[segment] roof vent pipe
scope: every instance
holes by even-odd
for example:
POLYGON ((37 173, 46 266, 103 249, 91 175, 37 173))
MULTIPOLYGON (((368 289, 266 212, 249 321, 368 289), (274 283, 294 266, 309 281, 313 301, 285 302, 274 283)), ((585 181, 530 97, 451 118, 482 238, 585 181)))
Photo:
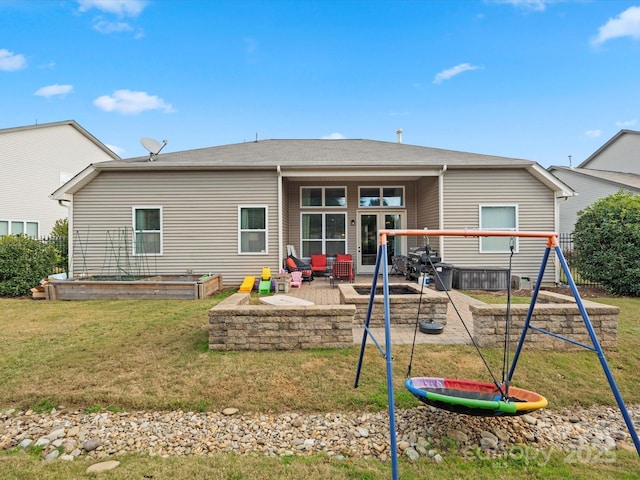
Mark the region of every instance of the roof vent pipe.
POLYGON ((396 130, 397 138, 397 143, 402 144, 402 137, 403 131, 401 128, 396 130))

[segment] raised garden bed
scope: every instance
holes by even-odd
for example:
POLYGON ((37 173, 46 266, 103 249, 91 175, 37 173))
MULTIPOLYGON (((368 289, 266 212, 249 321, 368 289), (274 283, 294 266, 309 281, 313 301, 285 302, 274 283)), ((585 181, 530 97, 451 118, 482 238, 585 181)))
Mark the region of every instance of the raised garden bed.
POLYGON ((45 285, 46 300, 79 300, 102 299, 202 299, 210 296, 221 290, 223 285, 222 275, 216 274, 214 275, 162 275, 134 280, 117 280, 96 278, 84 279, 54 280, 45 285))

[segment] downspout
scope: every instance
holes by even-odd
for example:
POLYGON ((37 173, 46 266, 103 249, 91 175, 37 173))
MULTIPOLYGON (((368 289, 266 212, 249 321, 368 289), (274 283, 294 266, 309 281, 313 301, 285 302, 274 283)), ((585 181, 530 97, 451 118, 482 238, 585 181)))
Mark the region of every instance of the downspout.
MULTIPOLYGON (((444 164, 441 171, 438 176, 439 198, 439 229, 442 230, 444 229, 444 191, 443 193, 444 185, 444 175, 447 170, 447 166, 448 165, 444 164)), ((439 239, 439 253, 441 258, 445 258, 444 253, 444 237, 440 236, 439 239)))
POLYGON ((283 255, 283 216, 282 193, 282 174, 280 165, 277 165, 277 174, 278 178, 277 183, 277 202, 278 206, 277 211, 278 239, 278 272, 282 268, 284 260, 283 255))

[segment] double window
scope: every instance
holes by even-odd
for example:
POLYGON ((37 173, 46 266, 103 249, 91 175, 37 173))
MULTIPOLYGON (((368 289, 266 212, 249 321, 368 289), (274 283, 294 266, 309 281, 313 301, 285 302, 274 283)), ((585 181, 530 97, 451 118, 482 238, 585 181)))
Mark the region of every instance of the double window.
POLYGON ((309 257, 313 254, 326 254, 329 256, 334 256, 339 253, 342 254, 346 253, 346 213, 339 213, 323 212, 321 213, 302 213, 301 217, 302 221, 301 235, 302 249, 302 257, 309 257))
POLYGON ((346 187, 336 186, 329 187, 300 187, 301 209, 307 209, 316 208, 315 212, 301 212, 301 235, 302 257, 309 257, 313 254, 325 254, 329 256, 346 253, 347 221, 346 209, 347 205, 346 187))
POLYGON ((21 221, 0 220, 0 236, 13 235, 26 235, 34 238, 39 236, 39 222, 21 221))
POLYGON ((404 201, 404 187, 379 187, 359 187, 359 206, 364 208, 368 207, 381 208, 389 207, 396 208, 405 206, 404 201))
POLYGON ((133 209, 134 255, 162 255, 162 207, 152 206, 134 206, 133 209))
MULTIPOLYGON (((518 210, 517 205, 480 205, 480 230, 505 231, 518 231, 518 210)), ((518 252, 518 237, 480 237, 480 253, 510 253, 512 244, 514 247, 514 252, 518 252)))
POLYGON ((301 207, 347 207, 346 188, 344 187, 301 187, 301 207))
POLYGON ((238 232, 239 237, 238 242, 239 246, 238 251, 239 254, 268 254, 267 241, 267 225, 268 211, 267 206, 238 206, 238 223, 239 227, 238 232))

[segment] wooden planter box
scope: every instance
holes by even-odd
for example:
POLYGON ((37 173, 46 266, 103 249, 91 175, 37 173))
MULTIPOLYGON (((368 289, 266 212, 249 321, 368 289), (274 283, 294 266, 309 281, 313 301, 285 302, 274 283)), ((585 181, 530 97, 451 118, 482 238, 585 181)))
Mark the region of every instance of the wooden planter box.
POLYGON ((46 299, 51 300, 77 300, 100 299, 201 299, 211 296, 222 289, 222 275, 205 276, 191 275, 164 275, 137 280, 127 281, 74 279, 53 281, 45 285, 46 299))

